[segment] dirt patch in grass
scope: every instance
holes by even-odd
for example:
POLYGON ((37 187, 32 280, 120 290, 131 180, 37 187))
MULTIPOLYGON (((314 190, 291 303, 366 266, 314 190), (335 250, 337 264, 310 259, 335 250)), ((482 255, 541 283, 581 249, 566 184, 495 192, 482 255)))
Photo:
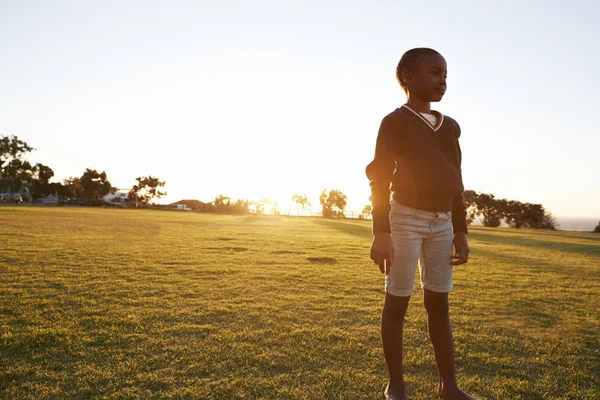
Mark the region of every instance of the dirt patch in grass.
POLYGON ((244 252, 249 250, 248 248, 244 247, 225 247, 222 249, 234 252, 244 252))
POLYGON ((205 249, 210 250, 214 250, 230 252, 242 252, 250 250, 246 247, 208 247, 205 249))
POLYGON ((331 257, 307 257, 307 260, 312 263, 319 264, 336 264, 337 260, 335 258, 331 257))

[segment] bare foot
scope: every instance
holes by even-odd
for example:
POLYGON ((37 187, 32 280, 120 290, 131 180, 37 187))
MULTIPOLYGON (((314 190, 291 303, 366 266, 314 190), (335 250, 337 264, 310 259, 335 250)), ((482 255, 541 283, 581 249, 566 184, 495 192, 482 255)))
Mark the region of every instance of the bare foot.
POLYGON ((408 400, 406 393, 405 387, 403 383, 397 387, 395 386, 391 386, 388 382, 388 384, 384 392, 384 399, 387 400, 408 400))
POLYGON ((443 389, 441 384, 438 384, 438 396, 445 400, 479 400, 474 397, 464 392, 457 387, 453 389, 443 389))

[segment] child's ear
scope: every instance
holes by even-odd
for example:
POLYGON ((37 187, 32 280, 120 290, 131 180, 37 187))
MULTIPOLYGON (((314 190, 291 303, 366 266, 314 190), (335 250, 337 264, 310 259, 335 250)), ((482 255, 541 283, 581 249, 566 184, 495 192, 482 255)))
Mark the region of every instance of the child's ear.
POLYGON ((412 73, 408 71, 404 71, 402 74, 403 79, 407 84, 411 84, 414 83, 413 80, 413 75, 412 73))

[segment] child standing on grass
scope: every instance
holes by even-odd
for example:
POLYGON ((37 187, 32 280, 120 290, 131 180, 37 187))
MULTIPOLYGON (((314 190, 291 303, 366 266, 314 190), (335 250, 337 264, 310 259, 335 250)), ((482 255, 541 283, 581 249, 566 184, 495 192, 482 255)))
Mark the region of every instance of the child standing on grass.
POLYGON ((438 396, 448 400, 475 400, 458 388, 455 374, 454 347, 448 308, 448 294, 452 288, 453 266, 467 263, 469 251, 461 169, 460 128, 456 121, 430 109, 430 102, 440 102, 446 90, 447 63, 437 51, 427 48, 415 48, 406 52, 397 65, 396 78, 407 95, 407 102, 384 118, 379 129, 374 159, 366 168, 372 191, 373 239, 370 256, 386 276, 385 283, 386 294, 382 317, 382 342, 390 379, 384 393, 385 399, 407 400, 402 364, 403 350, 402 346, 403 322, 410 297, 413 292, 416 266, 419 265, 421 284, 424 291, 424 303, 428 316, 428 327, 439 373, 438 396), (390 205, 390 189, 393 197, 390 205))

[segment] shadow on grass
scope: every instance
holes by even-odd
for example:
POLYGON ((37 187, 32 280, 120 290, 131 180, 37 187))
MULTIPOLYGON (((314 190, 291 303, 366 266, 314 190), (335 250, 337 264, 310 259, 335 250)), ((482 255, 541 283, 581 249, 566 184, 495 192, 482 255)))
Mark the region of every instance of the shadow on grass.
POLYGON ((501 231, 502 235, 478 230, 469 232, 469 238, 493 243, 527 247, 534 247, 540 249, 545 249, 561 251, 594 256, 600 256, 600 244, 596 245, 592 244, 576 243, 563 242, 542 240, 523 237, 510 236, 508 235, 504 236, 505 231, 501 231))
POLYGON ((338 230, 354 235, 365 238, 370 240, 372 236, 371 224, 362 224, 351 222, 345 221, 333 220, 321 218, 322 219, 315 219, 314 222, 319 225, 338 230))
POLYGON ((546 236, 556 238, 563 238, 567 240, 573 239, 578 240, 584 240, 596 242, 600 242, 600 235, 595 235, 587 231, 556 231, 540 229, 524 228, 508 228, 504 227, 500 228, 494 228, 484 227, 480 225, 470 227, 472 231, 494 234, 500 234, 510 236, 529 236, 533 235, 538 236, 546 236))
POLYGON ((518 253, 508 253, 500 249, 494 250, 488 247, 478 246, 470 252, 470 259, 482 257, 491 263, 500 265, 505 264, 519 265, 519 267, 528 269, 531 272, 536 272, 553 273, 559 275, 567 276, 571 278, 577 278, 583 280, 591 279, 593 274, 596 277, 600 277, 600 270, 595 268, 587 267, 573 266, 569 264, 561 264, 559 258, 554 255, 548 254, 547 258, 543 259, 527 256, 528 252, 518 253))
MULTIPOLYGON (((534 247, 540 249, 545 249, 568 252, 593 256, 600 256, 600 245, 552 241, 520 237, 521 235, 530 234, 538 235, 537 231, 533 233, 527 232, 514 232, 507 229, 503 229, 497 233, 478 230, 472 230, 469 234, 469 238, 490 243, 527 247, 534 247)), ((363 224, 346 221, 319 219, 314 223, 330 228, 335 229, 370 240, 372 237, 372 233, 370 224, 363 224)), ((547 233, 554 237, 562 235, 547 233)))
MULTIPOLYGON (((532 329, 542 332, 558 328, 569 330, 576 329, 579 336, 590 340, 596 336, 597 324, 592 320, 579 320, 576 327, 567 327, 570 321, 577 320, 575 314, 584 315, 589 294, 576 290, 580 286, 574 282, 579 282, 600 279, 600 272, 595 269, 566 265, 558 265, 551 259, 529 259, 525 257, 485 248, 476 250, 473 257, 482 257, 493 265, 506 265, 505 271, 518 265, 521 272, 514 275, 515 282, 505 281, 499 283, 506 286, 502 293, 495 292, 492 296, 497 300, 492 303, 488 303, 489 318, 497 323, 505 320, 509 326, 517 322, 532 329), (520 281, 521 273, 531 276, 537 286, 529 289, 529 281, 520 281), (536 278, 537 273, 545 275, 536 278)), ((594 346, 588 346, 588 350, 592 350, 594 346)), ((502 270, 495 270, 502 275, 502 270)))

